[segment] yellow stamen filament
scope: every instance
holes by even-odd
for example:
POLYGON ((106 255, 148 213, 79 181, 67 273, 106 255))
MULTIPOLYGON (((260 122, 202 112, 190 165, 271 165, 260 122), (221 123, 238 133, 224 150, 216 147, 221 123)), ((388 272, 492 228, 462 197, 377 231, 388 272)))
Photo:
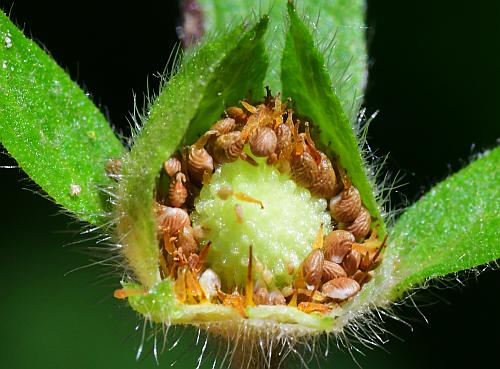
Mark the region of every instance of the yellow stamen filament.
POLYGON ((194 298, 195 302, 198 302, 205 297, 202 289, 199 283, 197 278, 195 277, 191 271, 187 270, 185 275, 186 281, 186 288, 187 290, 189 295, 194 298))
POLYGON ((255 114, 258 110, 257 108, 251 105, 245 101, 240 101, 244 108, 248 111, 253 114, 255 114))
POLYGON ((297 307, 297 291, 295 290, 290 301, 287 306, 292 307, 297 307))
POLYGON ((303 154, 303 141, 299 134, 298 129, 299 131, 299 123, 298 123, 294 125, 294 129, 292 130, 294 138, 295 143, 296 141, 295 148, 295 155, 300 156, 303 154))
POLYGON ((202 179, 202 185, 204 186, 209 184, 210 182, 211 177, 211 173, 208 171, 204 171, 202 179))
POLYGON ((163 239, 164 239, 164 249, 171 255, 176 251, 175 247, 172 241, 176 240, 175 239, 175 237, 171 237, 168 231, 169 230, 165 231, 163 239))
POLYGON ((309 122, 306 122, 305 125, 305 135, 307 144, 311 147, 315 147, 314 141, 313 141, 311 137, 310 132, 309 122))
POLYGON ((169 274, 169 268, 164 256, 161 252, 160 254, 159 261, 160 266, 164 276, 168 276, 169 274))
POLYGON ((258 164, 255 160, 254 158, 249 155, 245 154, 247 153, 242 152, 240 155, 240 159, 247 162, 248 163, 254 166, 258 166, 258 164))
POLYGON ((312 247, 314 249, 319 249, 323 248, 324 232, 324 226, 322 222, 321 224, 312 247))
POLYGON ((312 312, 319 313, 327 313, 331 311, 331 307, 328 306, 323 304, 311 302, 302 302, 298 305, 298 309, 306 313, 314 313, 312 312))
POLYGON ((233 196, 238 200, 259 205, 263 210, 264 208, 264 204, 259 200, 248 195, 243 192, 235 192, 230 188, 232 187, 226 186, 228 187, 221 188, 217 193, 217 194, 222 200, 226 200, 229 196, 233 196))
POLYGON ((186 271, 186 267, 181 267, 183 268, 179 268, 177 278, 174 284, 174 292, 178 301, 183 303, 185 302, 187 298, 186 289, 186 280, 185 275, 186 271))
POLYGON ((205 262, 209 251, 211 246, 211 242, 208 242, 206 246, 202 249, 199 255, 198 264, 194 270, 195 272, 199 272, 203 266, 205 262))
POLYGON ((123 299, 127 298, 131 296, 141 295, 145 295, 148 293, 147 292, 141 289, 131 289, 121 288, 123 289, 118 289, 114 291, 113 296, 118 299, 123 299))
POLYGON ((252 270, 253 260, 252 245, 250 245, 249 248, 249 258, 248 262, 247 275, 245 289, 245 305, 248 306, 253 306, 255 305, 253 299, 253 281, 252 270))
POLYGON ((249 196, 246 194, 242 192, 236 192, 238 193, 234 193, 234 195, 237 199, 245 202, 254 203, 260 205, 261 209, 264 209, 264 207, 263 203, 259 200, 249 196))

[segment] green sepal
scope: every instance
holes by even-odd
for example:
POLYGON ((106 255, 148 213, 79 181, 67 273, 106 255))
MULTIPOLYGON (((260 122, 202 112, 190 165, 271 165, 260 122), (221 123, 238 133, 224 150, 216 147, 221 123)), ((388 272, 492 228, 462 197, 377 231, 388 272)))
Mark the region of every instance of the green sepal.
POLYGON ((153 215, 153 194, 155 183, 163 163, 179 148, 184 138, 189 142, 208 128, 224 111, 224 107, 245 97, 250 89, 257 91, 263 90, 262 81, 267 63, 262 41, 268 22, 267 17, 263 17, 252 27, 242 25, 218 37, 206 42, 186 57, 178 71, 164 87, 154 103, 143 128, 138 136, 130 153, 123 161, 123 177, 119 185, 119 198, 117 209, 119 218, 118 231, 123 238, 124 252, 130 265, 141 283, 149 288, 159 281, 158 266, 158 250, 156 234, 156 221, 153 215))
MULTIPOLYGON (((296 3, 301 13, 307 16, 307 23, 314 28, 314 37, 319 43, 327 60, 326 67, 331 78, 334 83, 333 88, 338 95, 344 109, 350 113, 357 114, 357 109, 362 99, 367 77, 367 55, 365 35, 365 0, 301 0, 296 3)), ((207 32, 224 31, 228 25, 246 19, 251 13, 268 12, 270 20, 268 30, 264 39, 267 50, 271 50, 269 57, 270 63, 265 80, 274 92, 281 92, 281 69, 280 58, 285 44, 286 18, 286 0, 232 0, 230 4, 217 0, 198 0, 203 16, 203 26, 207 32)))
POLYGON ((320 143, 338 156, 341 164, 347 171, 348 175, 361 194, 362 200, 365 206, 380 225, 382 233, 386 233, 378 204, 374 196, 374 186, 367 177, 363 160, 358 145, 357 139, 349 120, 331 86, 331 80, 325 67, 324 57, 316 47, 312 36, 308 28, 298 16, 293 4, 289 3, 288 8, 288 13, 290 25, 286 38, 286 43, 281 62, 281 76, 283 87, 283 98, 291 97, 299 114, 314 123, 316 134, 320 139, 320 143))
POLYGON ((134 291, 127 298, 130 305, 133 309, 144 316, 157 322, 169 322, 182 307, 177 301, 173 289, 173 282, 169 279, 165 279, 157 284, 145 293, 136 293, 143 289, 141 285, 134 283, 121 283, 125 291, 134 291))
MULTIPOLYGON (((175 296, 173 282, 168 278, 161 281, 148 291, 144 291, 142 285, 135 283, 123 282, 122 286, 125 292, 130 294, 127 299, 132 309, 148 319, 157 323, 178 324, 202 324, 206 322, 217 322, 224 323, 229 327, 245 321, 236 309, 218 304, 214 304, 204 301, 199 304, 183 304, 178 302, 175 296)), ((283 323, 294 324, 297 330, 304 329, 312 329, 329 332, 334 327, 335 317, 321 314, 307 314, 293 307, 283 306, 270 306, 262 305, 254 307, 247 307, 245 311, 249 318, 265 323, 265 321, 283 323)))

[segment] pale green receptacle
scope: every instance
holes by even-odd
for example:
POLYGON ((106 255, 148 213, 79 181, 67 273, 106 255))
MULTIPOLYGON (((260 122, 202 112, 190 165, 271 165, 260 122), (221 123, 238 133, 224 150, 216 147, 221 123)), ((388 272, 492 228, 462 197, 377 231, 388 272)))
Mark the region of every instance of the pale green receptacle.
POLYGON ((209 184, 204 186, 195 204, 196 211, 192 216, 194 224, 200 225, 207 230, 206 239, 212 242, 207 264, 216 271, 227 287, 243 286, 247 272, 249 248, 252 244, 254 260, 254 279, 268 282, 272 275, 271 286, 281 287, 291 283, 300 264, 312 249, 312 246, 322 223, 326 233, 330 230, 330 214, 326 211, 327 205, 326 199, 313 198, 308 190, 299 186, 286 174, 282 174, 274 167, 266 164, 265 160, 260 158, 258 167, 241 160, 226 164, 216 170, 209 184), (263 209, 259 204, 243 201, 232 195, 224 200, 217 194, 220 190, 230 188, 236 193, 241 192, 262 202, 263 209), (239 215, 236 211, 236 206, 240 206, 239 215))

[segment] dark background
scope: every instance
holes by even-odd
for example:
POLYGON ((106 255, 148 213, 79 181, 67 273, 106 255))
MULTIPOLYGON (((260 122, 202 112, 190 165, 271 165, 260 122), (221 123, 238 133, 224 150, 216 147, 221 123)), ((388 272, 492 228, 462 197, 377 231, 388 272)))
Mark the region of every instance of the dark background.
MULTIPOLYGON (((500 132, 498 120, 500 45, 499 41, 500 3, 495 1, 473 2, 447 0, 414 2, 369 1, 368 10, 371 68, 365 106, 369 112, 381 111, 370 130, 370 146, 381 155, 391 153, 387 170, 393 173, 400 172, 406 185, 393 198, 394 202, 413 201, 434 184, 465 165, 473 155, 495 145, 500 132)), ((111 292, 118 286, 119 276, 104 267, 95 267, 64 274, 95 259, 86 252, 92 243, 63 246, 81 239, 78 225, 69 223, 55 205, 22 188, 35 188, 18 169, 0 169, 2 195, 0 277, 4 284, 0 290, 0 368, 151 368, 156 366, 151 354, 151 345, 146 344, 143 356, 136 362, 134 357, 141 338, 141 329, 135 330, 138 320, 122 303, 111 298, 111 292)), ((147 76, 151 90, 156 90, 158 80, 152 75, 162 70, 176 41, 175 28, 179 19, 175 3, 145 1, 106 7, 104 2, 66 2, 61 4, 23 1, 0 1, 0 5, 25 31, 48 49, 56 60, 87 90, 115 126, 126 130, 128 116, 133 107, 132 90, 140 97, 145 93, 147 76)), ((477 368, 495 366, 499 344, 499 273, 489 271, 459 287, 425 291, 416 296, 429 324, 411 307, 401 308, 399 312, 413 326, 413 331, 403 324, 389 321, 383 327, 403 340, 388 334, 383 349, 363 350, 366 356, 355 354, 363 368, 453 368, 473 365, 477 368)), ((177 368, 193 368, 200 349, 194 347, 188 330, 177 348, 160 356, 160 367, 167 367, 179 357, 177 368)), ((348 354, 334 351, 324 367, 356 368, 348 354)), ((0 159, 0 165, 13 164, 4 154, 0 159)))

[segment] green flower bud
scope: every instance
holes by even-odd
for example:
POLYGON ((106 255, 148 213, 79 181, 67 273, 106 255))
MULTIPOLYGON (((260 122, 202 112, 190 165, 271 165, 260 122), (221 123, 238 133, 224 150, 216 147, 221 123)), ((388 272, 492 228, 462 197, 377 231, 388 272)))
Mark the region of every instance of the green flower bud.
POLYGON ((163 89, 131 151, 123 160, 116 213, 118 217, 117 232, 130 273, 115 296, 128 299, 131 306, 149 319, 164 324, 187 324, 200 326, 229 339, 243 328, 252 332, 248 339, 258 339, 261 335, 305 337, 338 330, 358 313, 349 308, 369 283, 382 258, 385 228, 361 159, 355 135, 323 69, 321 60, 304 26, 290 7, 291 26, 282 61, 282 84, 287 102, 268 94, 264 101, 254 98, 240 104, 247 91, 261 92, 265 73, 256 73, 264 63, 261 43, 267 22, 264 18, 252 28, 236 31, 202 46, 187 57, 182 67, 163 89), (317 89, 308 93, 296 63, 310 64, 313 72, 318 74, 317 89), (358 195, 356 202, 331 200, 342 195, 358 195), (338 238, 341 230, 353 238, 349 241, 338 238), (339 210, 343 205, 356 203, 355 207, 339 210))

